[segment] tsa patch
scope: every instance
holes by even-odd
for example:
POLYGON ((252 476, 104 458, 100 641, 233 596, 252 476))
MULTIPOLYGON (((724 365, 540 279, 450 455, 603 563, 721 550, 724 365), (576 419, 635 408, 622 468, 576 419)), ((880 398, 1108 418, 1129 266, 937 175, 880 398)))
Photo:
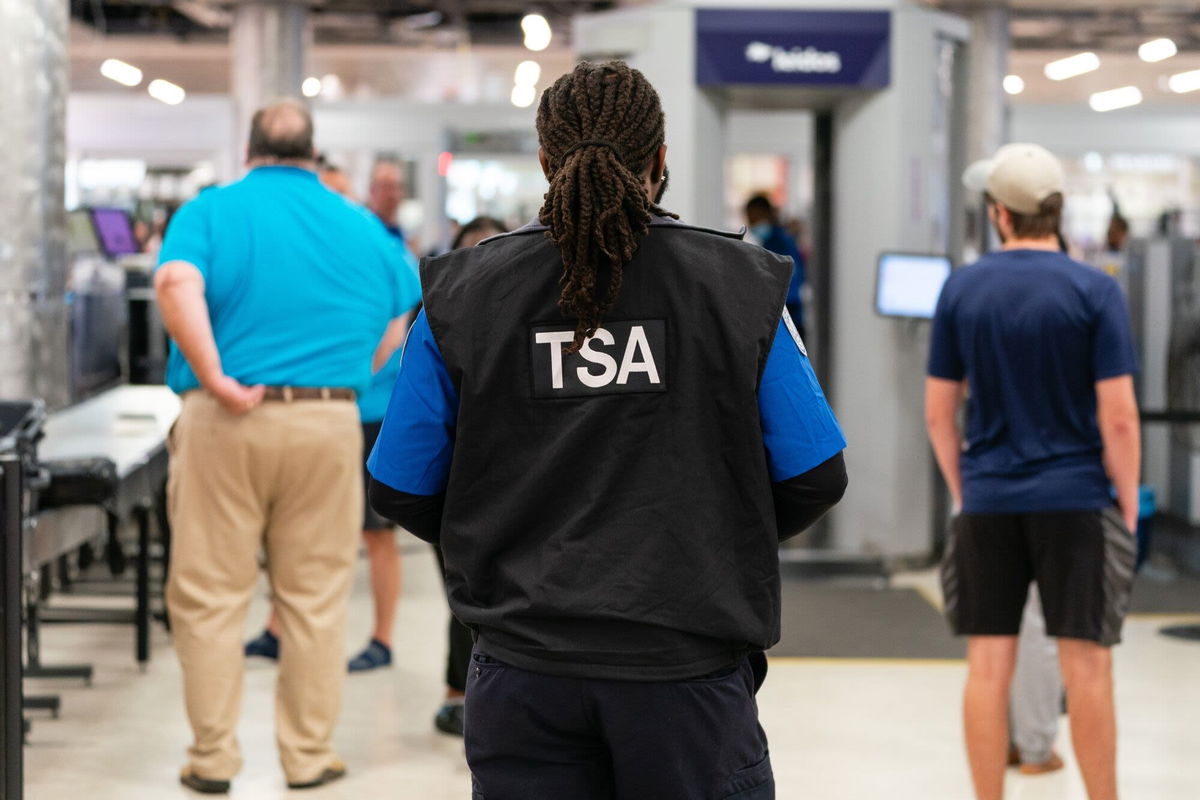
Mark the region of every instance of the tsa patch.
POLYGON ((564 352, 574 339, 574 328, 561 325, 534 326, 530 330, 531 371, 534 398, 558 398, 666 391, 666 327, 664 319, 637 321, 608 321, 588 338, 578 352, 570 354, 564 352))
POLYGON ((786 310, 782 316, 784 322, 799 351, 807 358, 808 354, 806 348, 790 314, 786 310))

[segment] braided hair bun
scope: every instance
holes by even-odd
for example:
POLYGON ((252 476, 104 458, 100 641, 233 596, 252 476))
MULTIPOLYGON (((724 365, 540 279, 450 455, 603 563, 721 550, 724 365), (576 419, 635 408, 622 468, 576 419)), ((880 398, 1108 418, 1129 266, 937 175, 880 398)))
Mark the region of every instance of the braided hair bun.
POLYGON ((658 94, 641 72, 620 61, 598 64, 582 63, 543 92, 537 113, 536 128, 547 163, 550 183, 538 219, 549 228, 546 236, 558 246, 563 263, 559 307, 565 315, 578 319, 574 340, 566 352, 576 352, 601 324, 605 314, 613 308, 620 290, 624 267, 632 260, 642 238, 647 234, 651 214, 668 215, 648 198, 640 176, 650 167, 665 139, 665 121, 658 94))

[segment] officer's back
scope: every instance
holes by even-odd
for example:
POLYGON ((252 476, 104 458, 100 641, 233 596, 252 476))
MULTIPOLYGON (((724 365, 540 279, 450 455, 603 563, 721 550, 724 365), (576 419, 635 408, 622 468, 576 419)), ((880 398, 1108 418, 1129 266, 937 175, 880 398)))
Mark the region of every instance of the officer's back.
POLYGON ((422 264, 425 309, 414 324, 384 425, 370 460, 372 505, 424 539, 442 543, 451 610, 477 637, 466 701, 466 743, 477 794, 493 800, 539 797, 677 798, 773 796, 770 762, 752 698, 766 667, 762 654, 779 636, 778 542, 822 514, 844 490, 843 438, 807 364, 800 341, 782 321, 791 262, 733 238, 679 224, 656 204, 666 184, 664 118, 657 94, 641 74, 621 63, 580 65, 544 93, 538 113, 540 156, 550 184, 537 224, 422 264))

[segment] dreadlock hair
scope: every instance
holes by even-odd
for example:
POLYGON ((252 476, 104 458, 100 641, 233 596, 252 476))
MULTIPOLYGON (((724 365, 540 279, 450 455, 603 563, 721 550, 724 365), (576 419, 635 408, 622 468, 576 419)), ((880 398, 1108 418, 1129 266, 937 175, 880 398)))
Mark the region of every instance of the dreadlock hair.
POLYGON ((601 324, 604 315, 614 307, 621 286, 624 266, 628 265, 647 232, 651 214, 670 215, 648 199, 640 176, 653 161, 665 139, 665 121, 658 94, 641 72, 615 60, 601 64, 581 63, 542 94, 535 121, 540 143, 547 161, 550 185, 538 218, 549 229, 546 236, 558 246, 563 265, 559 306, 564 315, 577 318, 576 332, 568 353, 576 352, 601 324))

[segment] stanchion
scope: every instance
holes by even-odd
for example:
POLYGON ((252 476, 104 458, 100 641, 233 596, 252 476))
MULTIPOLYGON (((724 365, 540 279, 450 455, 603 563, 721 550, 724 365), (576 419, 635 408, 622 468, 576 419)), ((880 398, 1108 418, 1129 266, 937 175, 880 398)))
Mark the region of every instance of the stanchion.
POLYGON ((3 541, 3 561, 0 567, 0 591, 3 634, 3 655, 0 661, 0 681, 2 685, 0 696, 0 750, 3 754, 3 774, 0 780, 0 800, 21 800, 23 793, 23 749, 24 739, 22 695, 21 627, 22 592, 22 515, 21 500, 22 463, 16 454, 0 455, 0 479, 2 486, 0 493, 0 535, 3 541))

